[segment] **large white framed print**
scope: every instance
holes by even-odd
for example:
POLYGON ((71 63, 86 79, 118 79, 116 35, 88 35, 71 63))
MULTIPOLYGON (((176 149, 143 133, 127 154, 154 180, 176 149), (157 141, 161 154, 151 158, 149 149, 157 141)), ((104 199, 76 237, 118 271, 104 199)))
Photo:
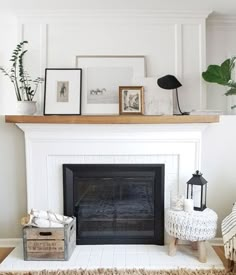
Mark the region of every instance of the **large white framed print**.
POLYGON ((44 102, 44 115, 81 115, 81 98, 82 76, 82 70, 77 68, 45 68, 45 79, 44 102))
POLYGON ((87 55, 85 56, 76 56, 76 67, 81 68, 83 73, 82 74, 82 106, 81 111, 83 115, 119 115, 119 86, 132 86, 135 78, 140 77, 146 77, 145 66, 145 56, 97 56, 87 55))

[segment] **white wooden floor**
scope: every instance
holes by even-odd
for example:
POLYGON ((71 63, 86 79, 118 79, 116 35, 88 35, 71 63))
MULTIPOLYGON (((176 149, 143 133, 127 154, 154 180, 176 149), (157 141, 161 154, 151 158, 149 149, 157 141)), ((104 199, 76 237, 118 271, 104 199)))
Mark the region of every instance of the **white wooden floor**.
POLYGON ((167 255, 167 246, 145 245, 81 245, 76 247, 69 261, 23 261, 23 249, 22 244, 19 244, 0 265, 0 271, 29 270, 37 270, 48 269, 52 270, 61 269, 74 269, 81 268, 85 269, 106 268, 119 268, 117 269, 130 268, 163 269, 189 268, 192 269, 200 268, 204 269, 215 268, 224 268, 222 263, 211 246, 207 243, 207 255, 208 259, 207 263, 200 263, 197 258, 197 252, 192 250, 190 246, 184 245, 180 246, 176 255, 172 257, 167 255))

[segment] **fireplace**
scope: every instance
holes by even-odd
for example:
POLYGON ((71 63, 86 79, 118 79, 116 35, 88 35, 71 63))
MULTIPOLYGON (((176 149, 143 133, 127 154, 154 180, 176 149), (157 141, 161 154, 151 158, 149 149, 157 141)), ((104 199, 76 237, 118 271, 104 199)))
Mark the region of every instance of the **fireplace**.
POLYGON ((164 198, 165 208, 169 208, 170 196, 170 192, 174 190, 184 194, 186 187, 186 183, 193 171, 201 168, 201 146, 202 132, 207 126, 207 124, 180 124, 176 125, 172 124, 160 125, 93 125, 71 124, 34 124, 20 123, 16 125, 24 131, 25 140, 27 187, 27 211, 30 212, 32 208, 46 210, 48 209, 60 214, 64 214, 63 187, 63 164, 108 164, 112 165, 121 164, 139 165, 148 164, 165 164, 165 187, 164 198))
POLYGON ((164 245, 164 164, 63 164, 63 171, 64 215, 75 216, 77 220, 77 244, 155 244, 164 245))

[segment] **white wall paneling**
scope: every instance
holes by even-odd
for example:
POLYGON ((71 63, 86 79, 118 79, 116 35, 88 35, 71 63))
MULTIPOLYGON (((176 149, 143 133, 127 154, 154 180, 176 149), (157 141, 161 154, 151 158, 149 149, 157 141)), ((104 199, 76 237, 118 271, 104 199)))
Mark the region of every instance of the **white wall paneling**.
POLYGON ((206 27, 205 20, 203 23, 199 25, 199 35, 200 39, 199 52, 199 67, 200 77, 199 82, 200 88, 199 93, 200 91, 201 106, 203 107, 207 107, 207 100, 206 87, 204 82, 201 76, 202 72, 205 70, 206 66, 206 27))
MULTIPOLYGON (((44 77, 45 75, 45 68, 47 68, 48 54, 47 49, 48 51, 47 41, 48 43, 48 24, 44 23, 43 23, 41 24, 40 25, 40 62, 39 75, 44 77)), ((38 113, 41 114, 43 113, 43 109, 44 93, 44 85, 40 85, 40 90, 38 94, 38 106, 37 104, 38 113)))
POLYGON ((174 52, 175 60, 175 75, 178 77, 182 78, 183 74, 183 61, 182 63, 183 56, 182 39, 183 34, 182 33, 182 24, 178 24, 180 23, 176 24, 175 25, 175 43, 174 47, 175 53, 174 52))
MULTIPOLYGON (((33 80, 39 76, 44 78, 45 73, 45 69, 47 66, 47 58, 48 60, 47 51, 48 47, 47 46, 47 24, 38 22, 32 22, 29 24, 19 23, 18 30, 19 41, 27 40, 30 43, 25 47, 29 50, 25 56, 25 69, 33 80)), ((37 102, 37 112, 42 115, 43 111, 44 89, 43 84, 38 87, 38 90, 34 98, 37 102)))
MULTIPOLYGON (((110 10, 82 11, 52 12, 39 13, 35 12, 18 15, 19 23, 24 25, 24 38, 30 42, 31 50, 28 54, 32 56, 31 62, 32 70, 38 72, 42 75, 44 67, 75 67, 75 57, 78 55, 144 55, 146 58, 147 76, 152 77, 159 77, 166 74, 176 74, 183 84, 180 89, 180 96, 181 104, 185 110, 198 109, 205 106, 205 92, 200 79, 200 73, 204 65, 205 51, 205 20, 209 12, 196 12, 192 11, 184 12, 171 12, 143 10, 144 11, 130 10, 126 11, 110 10), (37 56, 37 60, 33 57, 37 56)), ((43 88, 37 98, 42 106, 43 96, 43 88)))

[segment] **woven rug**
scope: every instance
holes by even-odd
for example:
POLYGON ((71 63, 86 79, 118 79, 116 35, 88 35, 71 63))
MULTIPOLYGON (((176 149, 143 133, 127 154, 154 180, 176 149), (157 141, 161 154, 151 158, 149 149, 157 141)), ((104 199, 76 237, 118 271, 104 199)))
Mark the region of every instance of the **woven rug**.
POLYGON ((0 275, 231 275, 236 274, 236 273, 231 272, 227 272, 224 270, 211 269, 209 270, 191 270, 187 269, 169 270, 154 270, 136 269, 128 270, 108 269, 104 269, 88 270, 78 269, 76 270, 67 270, 49 271, 45 270, 41 271, 13 272, 0 272, 0 275))
MULTIPOLYGON (((17 274, 16 271, 28 273, 27 271, 33 274, 41 274, 36 271, 48 270, 46 271, 60 270, 60 273, 47 273, 50 274, 90 274, 80 271, 85 269, 92 270, 114 270, 133 270, 134 268, 137 270, 178 270, 182 269, 195 270, 223 270, 224 267, 221 261, 209 243, 206 243, 207 251, 207 263, 201 263, 198 259, 198 253, 196 250, 192 250, 190 246, 184 245, 178 247, 176 255, 173 257, 167 256, 168 246, 142 245, 115 245, 77 246, 74 251, 69 261, 24 261, 22 244, 19 244, 0 265, 0 273, 4 274, 5 271, 13 272, 8 274, 17 274), (68 270, 76 270, 77 273, 72 273, 68 270)), ((105 275, 115 274, 110 272, 105 275)))

